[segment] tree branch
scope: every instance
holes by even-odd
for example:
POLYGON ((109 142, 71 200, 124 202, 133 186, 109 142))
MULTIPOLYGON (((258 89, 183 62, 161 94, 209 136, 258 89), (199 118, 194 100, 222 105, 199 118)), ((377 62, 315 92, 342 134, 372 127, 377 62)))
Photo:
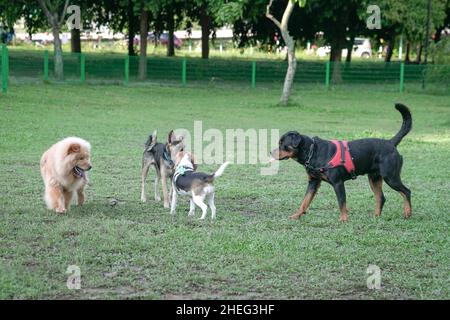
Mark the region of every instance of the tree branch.
POLYGON ((66 0, 65 3, 63 11, 61 15, 60 22, 59 20, 59 25, 60 27, 63 23, 66 13, 69 2, 69 0, 66 0))
POLYGON ((273 1, 274 0, 270 0, 270 1, 266 8, 266 17, 272 21, 281 31, 282 28, 281 23, 270 13, 270 9, 272 5, 273 1))
POLYGON ((53 24, 53 17, 51 13, 47 7, 46 2, 45 4, 44 0, 38 0, 39 3, 44 12, 44 13, 51 24, 53 24))
POLYGON ((287 30, 288 26, 288 22, 291 15, 293 11, 294 7, 294 2, 290 0, 288 3, 281 20, 281 26, 282 28, 287 30))

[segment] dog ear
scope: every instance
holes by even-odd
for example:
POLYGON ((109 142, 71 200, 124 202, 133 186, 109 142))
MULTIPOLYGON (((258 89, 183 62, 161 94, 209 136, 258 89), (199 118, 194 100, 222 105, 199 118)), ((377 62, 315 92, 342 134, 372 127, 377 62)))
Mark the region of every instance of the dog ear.
POLYGON ((295 134, 292 138, 292 147, 294 148, 298 148, 302 141, 301 135, 299 134, 295 134))
POLYGON ((172 130, 171 130, 168 135, 168 143, 171 144, 175 139, 174 131, 172 130))
POLYGON ((79 152, 81 147, 80 144, 76 143, 73 143, 69 146, 67 154, 68 152, 68 154, 75 153, 79 152))

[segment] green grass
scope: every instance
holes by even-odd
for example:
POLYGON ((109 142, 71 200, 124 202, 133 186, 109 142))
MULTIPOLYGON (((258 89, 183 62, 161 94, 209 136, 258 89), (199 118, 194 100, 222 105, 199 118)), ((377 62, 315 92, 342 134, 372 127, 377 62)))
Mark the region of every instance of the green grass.
MULTIPOLYGON (((91 86, 50 84, 11 86, 7 95, 0 95, 0 212, 0 299, 47 298, 91 299, 102 298, 264 298, 287 299, 302 298, 325 299, 449 299, 449 242, 450 104, 448 97, 379 91, 371 87, 343 88, 326 92, 320 87, 296 88, 290 107, 277 107, 280 89, 214 88, 194 88, 147 86, 91 86), (401 125, 400 115, 392 106, 398 101, 410 106, 413 116, 413 130, 398 147, 404 158, 403 181, 412 190, 413 214, 410 220, 403 220, 401 197, 388 187, 384 188, 387 200, 382 217, 373 217, 374 199, 365 176, 347 183, 349 223, 340 223, 336 198, 330 186, 324 184, 306 216, 295 222, 286 218, 299 207, 306 185, 304 168, 292 161, 281 162, 278 175, 260 176, 261 165, 231 165, 217 182, 216 201, 218 216, 217 222, 188 220, 188 201, 180 201, 176 218, 172 220, 167 209, 152 200, 152 172, 149 178, 149 202, 140 203, 140 168, 143 143, 150 132, 157 128, 161 140, 171 128, 193 128, 194 120, 203 120, 203 128, 277 128, 282 132, 294 129, 306 134, 330 138, 392 137, 401 125), (93 147, 93 169, 87 193, 87 203, 82 207, 73 206, 67 214, 60 215, 46 210, 42 199, 43 187, 39 171, 39 157, 53 142, 70 135, 77 135, 89 140, 93 147), (67 290, 65 271, 70 264, 81 267, 82 290, 67 290), (368 264, 375 264, 381 268, 382 290, 369 290, 366 286, 368 264), (119 199, 119 204, 111 208, 110 198, 119 199)), ((218 165, 200 165, 200 171, 212 172, 218 165)))

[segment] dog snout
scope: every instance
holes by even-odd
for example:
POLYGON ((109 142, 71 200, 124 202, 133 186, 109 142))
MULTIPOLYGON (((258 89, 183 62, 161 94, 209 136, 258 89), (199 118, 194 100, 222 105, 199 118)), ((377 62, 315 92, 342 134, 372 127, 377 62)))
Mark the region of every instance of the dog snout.
POLYGON ((276 159, 279 157, 279 150, 280 149, 276 148, 274 149, 270 152, 270 156, 276 159))
POLYGON ((86 170, 88 171, 92 169, 92 165, 90 164, 89 164, 86 170))

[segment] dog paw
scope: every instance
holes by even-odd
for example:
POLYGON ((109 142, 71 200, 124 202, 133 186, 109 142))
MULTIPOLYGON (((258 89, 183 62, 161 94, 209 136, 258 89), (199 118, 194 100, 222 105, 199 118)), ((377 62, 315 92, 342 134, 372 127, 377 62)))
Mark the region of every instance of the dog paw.
POLYGON ((346 214, 345 216, 341 216, 339 220, 340 222, 344 222, 344 223, 348 221, 348 217, 346 214))
POLYGON ((165 208, 170 208, 169 204, 166 204, 165 202, 164 207, 165 208))
POLYGON ((161 200, 161 198, 159 197, 155 197, 155 201, 158 202, 162 201, 161 200))
POLYGON ((144 203, 148 200, 147 199, 142 197, 141 198, 141 202, 144 203))
POLYGON ((290 220, 296 220, 300 218, 301 214, 297 213, 294 214, 289 217, 290 220))
POLYGON ((67 210, 65 208, 59 207, 60 208, 56 208, 55 211, 57 213, 62 214, 66 213, 67 210))

